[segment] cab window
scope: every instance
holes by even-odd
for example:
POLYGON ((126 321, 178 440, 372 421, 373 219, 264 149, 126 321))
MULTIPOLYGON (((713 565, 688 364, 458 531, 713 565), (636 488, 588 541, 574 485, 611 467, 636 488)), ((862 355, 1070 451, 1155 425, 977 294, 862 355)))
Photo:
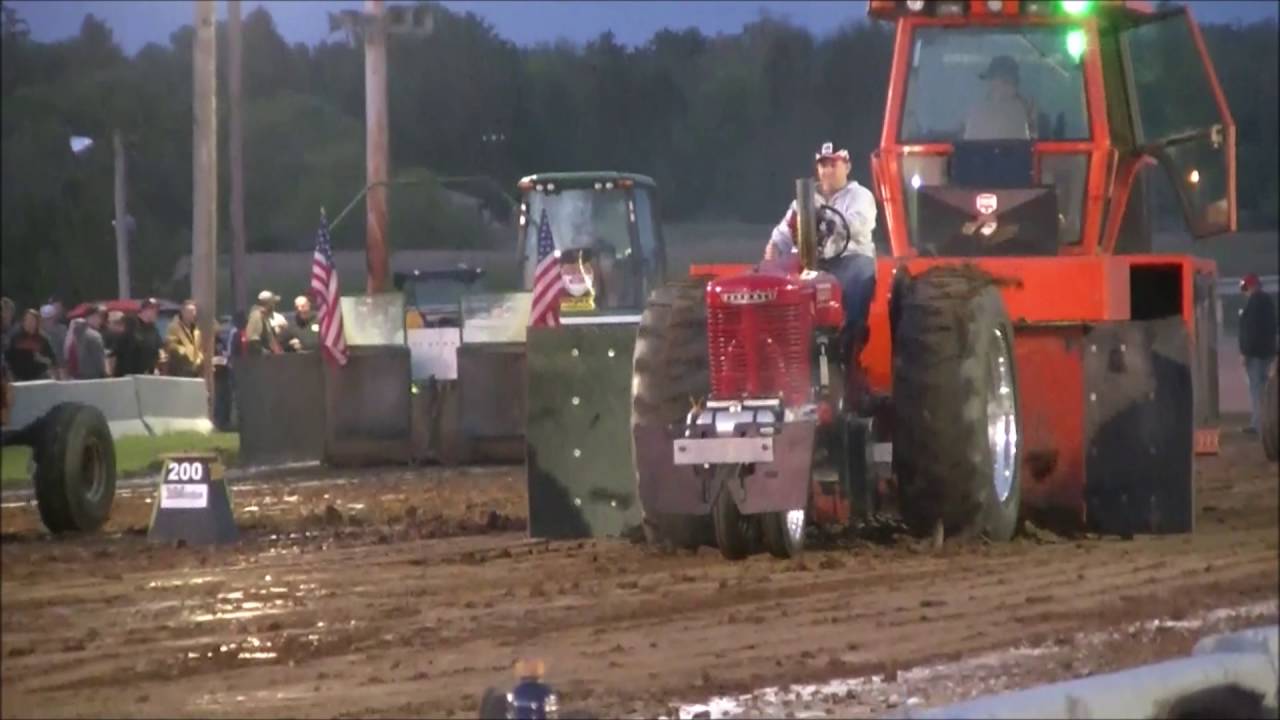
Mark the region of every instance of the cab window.
POLYGON ((903 143, 951 142, 957 140, 1084 140, 1090 137, 1081 60, 1083 31, 1069 26, 1005 28, 922 28, 915 30, 900 135, 903 143))

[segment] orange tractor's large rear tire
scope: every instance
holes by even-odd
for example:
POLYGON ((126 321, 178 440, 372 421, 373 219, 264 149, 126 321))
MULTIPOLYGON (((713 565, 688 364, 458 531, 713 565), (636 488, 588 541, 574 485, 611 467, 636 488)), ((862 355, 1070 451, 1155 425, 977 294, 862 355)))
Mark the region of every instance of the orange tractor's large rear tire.
POLYGON ((962 537, 980 535, 994 541, 1008 541, 1017 529, 1020 494, 1020 430, 1012 326, 998 290, 988 276, 970 266, 944 266, 929 269, 902 287, 893 346, 893 391, 894 411, 893 464, 899 491, 899 506, 904 519, 916 534, 929 534, 940 521, 947 535, 962 537))
POLYGON ((1274 462, 1280 459, 1280 367, 1274 361, 1264 390, 1261 423, 1261 438, 1265 455, 1268 460, 1274 462))
MULTIPOLYGON (((634 429, 639 424, 664 426, 684 421, 693 403, 703 401, 710 393, 706 328, 705 281, 691 279, 674 282, 657 289, 651 294, 639 324, 633 359, 632 406, 631 422, 633 462, 640 462, 635 454, 634 429)), ((686 550, 712 543, 713 533, 709 516, 655 514, 642 508, 645 540, 653 545, 672 545, 686 550)))

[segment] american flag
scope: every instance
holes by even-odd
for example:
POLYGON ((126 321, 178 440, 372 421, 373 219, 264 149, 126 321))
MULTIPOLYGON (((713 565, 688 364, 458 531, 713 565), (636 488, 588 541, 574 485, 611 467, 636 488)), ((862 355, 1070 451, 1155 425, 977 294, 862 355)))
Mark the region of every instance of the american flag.
POLYGON ((319 318, 321 347, 328 359, 343 367, 349 359, 344 337, 337 268, 335 264, 329 235, 327 219, 322 209, 320 227, 318 232, 311 273, 311 289, 316 302, 316 311, 319 318))
POLYGON ((538 262, 534 272, 530 326, 559 326, 559 301, 563 288, 563 284, 547 211, 543 208, 539 222, 537 249, 538 262))

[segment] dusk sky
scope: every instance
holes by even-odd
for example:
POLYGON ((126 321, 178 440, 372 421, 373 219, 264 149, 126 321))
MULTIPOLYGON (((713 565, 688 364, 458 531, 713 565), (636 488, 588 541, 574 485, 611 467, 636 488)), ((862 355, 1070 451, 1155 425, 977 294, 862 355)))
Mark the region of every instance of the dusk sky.
MULTIPOLYGON (((471 11, 487 20, 499 34, 522 46, 562 38, 583 42, 611 29, 620 42, 629 46, 646 42, 658 29, 696 27, 708 34, 733 33, 765 12, 787 19, 821 35, 845 22, 865 18, 865 1, 823 2, 804 1, 784 2, 575 2, 447 0, 441 4, 458 11, 471 11)), ((36 40, 59 40, 75 34, 87 12, 105 20, 126 52, 133 53, 148 42, 167 43, 170 32, 192 21, 193 3, 187 0, 164 0, 159 2, 15 0, 4 4, 14 7, 27 20, 36 40)), ((290 42, 315 43, 329 36, 327 13, 363 7, 361 0, 304 1, 246 0, 243 4, 245 15, 260 4, 267 7, 282 35, 290 42)), ((1202 22, 1245 22, 1280 15, 1280 3, 1276 0, 1220 0, 1209 2, 1189 2, 1193 13, 1202 22)), ((226 2, 218 2, 219 16, 225 18, 226 2)))

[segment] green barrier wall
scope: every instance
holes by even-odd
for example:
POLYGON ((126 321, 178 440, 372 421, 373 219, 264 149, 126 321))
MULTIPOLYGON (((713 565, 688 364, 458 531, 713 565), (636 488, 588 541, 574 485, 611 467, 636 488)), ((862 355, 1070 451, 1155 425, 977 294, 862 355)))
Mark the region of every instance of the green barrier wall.
POLYGON ((630 440, 630 395, 632 356, 637 324, 577 325, 530 329, 527 342, 528 389, 526 438, 530 536, 544 538, 577 538, 621 535, 640 523, 640 508, 635 492, 630 440))

